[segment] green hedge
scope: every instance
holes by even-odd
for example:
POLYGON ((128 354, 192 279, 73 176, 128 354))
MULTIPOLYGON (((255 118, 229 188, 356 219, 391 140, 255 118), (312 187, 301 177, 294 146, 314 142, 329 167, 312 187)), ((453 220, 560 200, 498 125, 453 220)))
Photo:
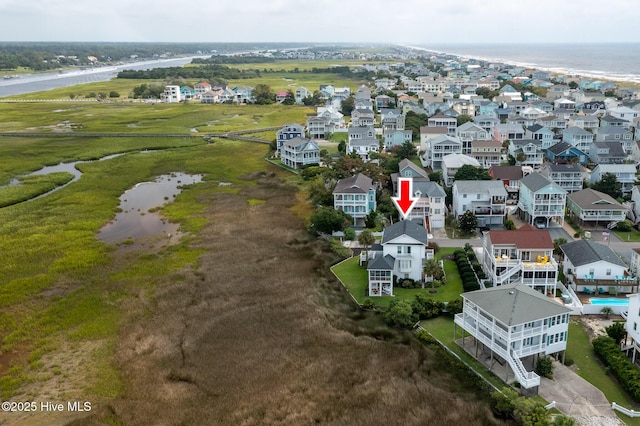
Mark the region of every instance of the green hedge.
POLYGON ((592 343, 595 352, 616 377, 623 387, 635 401, 640 402, 640 371, 633 364, 630 359, 626 357, 612 338, 604 336, 593 339, 592 343))

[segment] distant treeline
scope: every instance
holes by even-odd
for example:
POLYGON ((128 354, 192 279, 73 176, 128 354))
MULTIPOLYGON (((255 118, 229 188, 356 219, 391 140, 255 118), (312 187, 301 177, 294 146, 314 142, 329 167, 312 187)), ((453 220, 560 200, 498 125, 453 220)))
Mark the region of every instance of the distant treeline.
POLYGON ((238 43, 126 43, 72 42, 0 42, 0 70, 11 70, 21 66, 35 70, 49 70, 71 65, 86 65, 90 63, 88 56, 94 56, 102 63, 129 60, 133 57, 148 59, 158 55, 191 55, 217 53, 233 53, 246 51, 275 49, 289 47, 293 47, 296 43, 266 43, 260 44, 238 43))
POLYGON ((204 65, 213 64, 245 64, 268 63, 272 63, 276 60, 272 58, 263 57, 259 56, 213 56, 209 58, 194 58, 192 61, 193 64, 200 64, 204 65))
POLYGON ((235 79, 242 79, 257 78, 261 76, 260 71, 256 70, 242 70, 235 68, 231 68, 221 65, 205 65, 207 66, 189 67, 180 67, 158 68, 144 71, 126 70, 119 72, 117 78, 134 79, 173 79, 177 78, 192 79, 197 79, 213 81, 222 79, 226 80, 235 79))

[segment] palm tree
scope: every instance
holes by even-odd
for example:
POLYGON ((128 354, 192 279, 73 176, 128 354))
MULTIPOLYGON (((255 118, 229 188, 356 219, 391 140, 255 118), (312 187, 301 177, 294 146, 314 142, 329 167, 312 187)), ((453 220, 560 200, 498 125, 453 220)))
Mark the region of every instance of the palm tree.
POLYGON ((434 258, 430 258, 424 263, 423 270, 425 277, 432 277, 432 288, 434 288, 434 284, 436 280, 441 280, 444 276, 444 272, 441 266, 439 261, 434 258))
POLYGON ((375 237, 370 229, 363 229, 358 236, 358 242, 364 246, 365 246, 365 251, 367 255, 367 260, 368 258, 368 252, 370 245, 374 243, 375 241, 375 237))

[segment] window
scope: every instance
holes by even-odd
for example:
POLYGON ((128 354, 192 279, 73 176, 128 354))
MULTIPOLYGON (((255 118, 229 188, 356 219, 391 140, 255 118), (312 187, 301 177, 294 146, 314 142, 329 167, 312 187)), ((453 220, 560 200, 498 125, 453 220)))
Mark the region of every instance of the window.
POLYGON ((611 275, 611 269, 609 268, 607 269, 606 270, 606 275, 609 276, 611 275))

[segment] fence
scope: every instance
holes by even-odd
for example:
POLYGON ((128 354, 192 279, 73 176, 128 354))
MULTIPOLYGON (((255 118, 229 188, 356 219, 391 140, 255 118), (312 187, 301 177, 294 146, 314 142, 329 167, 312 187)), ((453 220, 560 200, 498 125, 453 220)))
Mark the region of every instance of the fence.
POLYGON ((619 405, 614 402, 612 404, 612 409, 620 412, 630 417, 634 418, 636 417, 640 417, 640 412, 632 410, 633 409, 628 409, 619 405))

